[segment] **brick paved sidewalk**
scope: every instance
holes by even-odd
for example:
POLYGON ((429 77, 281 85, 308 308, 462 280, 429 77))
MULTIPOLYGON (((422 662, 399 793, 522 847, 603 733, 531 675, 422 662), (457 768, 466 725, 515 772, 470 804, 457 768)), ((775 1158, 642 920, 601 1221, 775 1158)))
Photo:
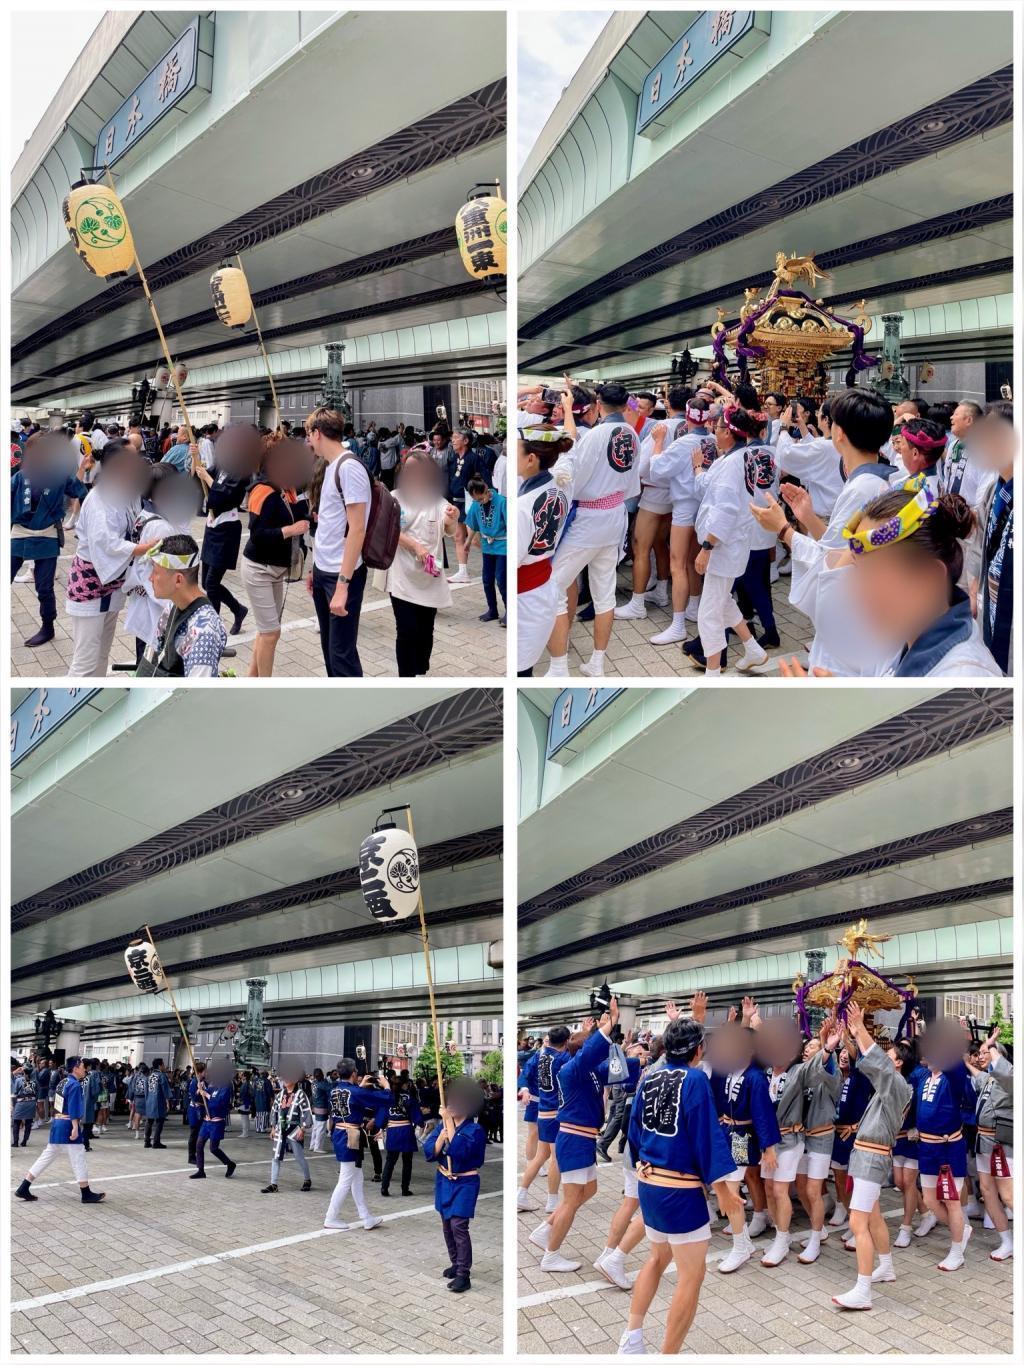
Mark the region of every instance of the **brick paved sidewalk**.
MULTIPOLYGON (((240 1165, 230 1183, 209 1158, 205 1182, 188 1180, 187 1132, 173 1115, 163 1134, 168 1151, 155 1151, 128 1137, 123 1119, 95 1141, 89 1160, 90 1183, 108 1196, 101 1206, 82 1206, 66 1160, 61 1156, 36 1181, 37 1203, 12 1200, 12 1348, 16 1354, 200 1353, 267 1354, 430 1353, 458 1354, 502 1351, 501 1211, 502 1147, 490 1146, 482 1177, 482 1197, 472 1227, 474 1247, 473 1290, 452 1296, 440 1274, 448 1263, 439 1218, 432 1208, 434 1170, 417 1157, 410 1198, 382 1198, 367 1162, 367 1203, 388 1220, 374 1231, 320 1232, 338 1168, 332 1154, 310 1156, 313 1190, 303 1194, 294 1162, 286 1162, 276 1197, 259 1194, 269 1178, 270 1140, 256 1133, 245 1141, 229 1129, 223 1146, 240 1165), (261 1250, 252 1248, 290 1238, 293 1244, 261 1250), (122 1277, 148 1272, 149 1277, 126 1285, 122 1277), (202 1257, 226 1257, 203 1265, 202 1257)), ((14 1184, 45 1144, 45 1130, 34 1130, 27 1151, 12 1152, 14 1184)))
MULTIPOLYGON (((437 613, 430 677, 505 676, 508 633, 496 623, 481 623, 477 618, 487 609, 481 582, 481 555, 475 547, 470 558, 471 584, 452 588, 452 606, 437 613)), ((58 614, 55 641, 36 649, 24 648, 23 640, 31 637, 39 627, 38 603, 32 583, 12 584, 11 672, 15 677, 65 676, 73 653, 70 626, 65 610, 65 583, 75 544, 74 532, 67 532, 67 544, 58 569, 56 588, 58 614)), ((275 676, 326 677, 312 602, 302 583, 288 585, 282 635, 275 656, 275 676)), ((394 619, 389 596, 367 585, 360 622, 359 649, 365 676, 396 676, 394 619)), ((237 657, 223 660, 222 671, 245 677, 249 666, 254 632, 250 615, 238 637, 229 637, 229 645, 238 649, 237 657)), ((123 611, 110 663, 135 663, 135 637, 123 630, 123 611)), ((244 604, 248 599, 238 571, 226 574, 225 585, 244 604)), ((195 520, 192 535, 201 544, 204 522, 195 520)), ((112 677, 130 679, 130 673, 113 673, 112 677)), ((224 625, 231 626, 225 609, 224 625)))
MULTIPOLYGON (((656 646, 650 644, 651 637, 664 630, 671 622, 671 609, 649 605, 646 620, 615 620, 605 663, 606 676, 636 678, 680 676, 693 681, 703 676, 683 653, 681 644, 656 646)), ((782 647, 769 651, 768 663, 747 677, 777 676, 779 659, 795 656, 806 665, 808 648, 814 633, 810 619, 789 605, 790 578, 784 575, 773 587, 773 602, 782 647)), ((579 665, 589 659, 593 646, 592 625, 574 622, 571 632, 568 667, 572 676, 579 676, 579 665)), ((623 563, 619 568, 617 605, 628 603, 632 591, 631 566, 623 563)), ((733 638, 730 642, 730 657, 725 676, 736 676, 734 664, 741 654, 733 638)), ((546 653, 534 669, 538 677, 547 670, 546 653)), ((696 623, 688 623, 689 638, 696 636, 696 623)), ((761 634, 759 622, 756 633, 761 634)))
MULTIPOLYGON (((1012 1349, 1012 1261, 996 1263, 987 1258, 1000 1239, 975 1220, 964 1269, 952 1276, 935 1270, 948 1248, 948 1236, 939 1229, 893 1254, 898 1281, 876 1287, 871 1313, 846 1313, 831 1305, 831 1294, 851 1288, 856 1278, 855 1259, 832 1232, 817 1263, 805 1267, 795 1260, 809 1225, 801 1210, 793 1222, 795 1251, 776 1269, 761 1268, 757 1256, 737 1273, 724 1276, 715 1267, 731 1247, 728 1238, 714 1231, 709 1246, 709 1264, 696 1318, 683 1349, 695 1354, 926 1354, 1009 1353, 1012 1349)), ((578 1215, 561 1252, 582 1265, 578 1272, 553 1274, 539 1270, 540 1252, 527 1238, 542 1218, 546 1182, 538 1178, 531 1190, 537 1210, 518 1214, 519 1351, 526 1354, 614 1353, 628 1316, 629 1296, 606 1281, 591 1265, 604 1245, 607 1228, 622 1196, 620 1167, 601 1164, 598 1194, 578 1215)), ((658 1352, 676 1276, 665 1277, 646 1321, 645 1340, 648 1352, 658 1352)), ((627 1271, 637 1271, 644 1261, 645 1242, 627 1260, 627 1271)), ((898 1202, 891 1190, 883 1193, 883 1210, 893 1210, 898 1202)), ((523 1166, 524 1127, 519 1123, 519 1171, 523 1166)), ((757 1247, 766 1250, 770 1237, 756 1239, 757 1247)))

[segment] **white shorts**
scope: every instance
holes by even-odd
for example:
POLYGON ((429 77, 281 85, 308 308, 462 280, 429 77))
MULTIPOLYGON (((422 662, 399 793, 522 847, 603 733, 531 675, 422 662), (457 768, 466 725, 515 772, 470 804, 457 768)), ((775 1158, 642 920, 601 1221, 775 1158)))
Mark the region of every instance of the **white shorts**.
POLYGON ((777 1150, 778 1160, 777 1165, 774 1171, 766 1171, 763 1159, 760 1168, 762 1178, 782 1183, 790 1183, 794 1181, 796 1176, 804 1148, 802 1139, 796 1146, 788 1149, 777 1150))
POLYGON ((628 1143, 622 1154, 623 1182, 624 1186, 623 1193, 626 1198, 638 1199, 638 1176, 630 1156, 630 1151, 628 1143))
POLYGON ((562 544, 555 558, 553 574, 558 590, 557 615, 567 614, 567 590, 575 581, 584 568, 588 568, 590 588, 596 614, 613 610, 616 604, 616 587, 617 567, 623 547, 616 543, 597 547, 562 544))
POLYGON ((705 657, 720 653, 726 646, 726 629, 735 627, 743 622, 743 615, 731 592, 734 577, 723 577, 710 571, 704 574, 697 626, 698 632, 705 657))
MULTIPOLYGON (((979 1174, 992 1174, 991 1166, 992 1158, 992 1154, 977 1153, 977 1169, 979 1174)), ((1004 1147, 1004 1151, 1011 1175, 1013 1174, 1013 1157, 1012 1148, 1004 1147)))
POLYGON ((741 1184, 745 1179, 745 1173, 737 1168, 722 1177, 719 1178, 729 1184, 741 1184))
POLYGON ((892 1160, 893 1168, 910 1168, 917 1169, 919 1165, 918 1159, 914 1157, 904 1156, 894 1154, 892 1160))
POLYGON ((561 1173, 561 1180, 563 1184, 577 1184, 584 1185, 598 1179, 598 1166, 594 1164, 587 1167, 561 1173))
POLYGON ((684 500, 672 502, 672 526, 676 528, 694 529, 699 505, 699 501, 695 496, 684 500))
POLYGON ((827 1179, 831 1166, 831 1154, 826 1152, 809 1152, 804 1150, 797 1167, 798 1173, 813 1179, 823 1180, 827 1179))
MULTIPOLYGON (((918 1175, 922 1189, 936 1190, 939 1177, 937 1174, 927 1174, 922 1172, 918 1175)), ((954 1176, 953 1178, 958 1190, 962 1189, 965 1177, 958 1177, 954 1176)))
POLYGON ((678 1233, 665 1233, 646 1226, 646 1235, 649 1241, 656 1244, 685 1245, 710 1240, 711 1235, 710 1222, 690 1232, 678 1233))
POLYGON ((673 511, 671 496, 666 489, 655 487, 644 487, 641 494, 637 510, 644 510, 659 515, 667 515, 673 511))
POLYGON ((854 1177, 853 1182, 853 1189, 848 1199, 848 1210, 870 1213, 880 1199, 881 1189, 881 1183, 854 1177))

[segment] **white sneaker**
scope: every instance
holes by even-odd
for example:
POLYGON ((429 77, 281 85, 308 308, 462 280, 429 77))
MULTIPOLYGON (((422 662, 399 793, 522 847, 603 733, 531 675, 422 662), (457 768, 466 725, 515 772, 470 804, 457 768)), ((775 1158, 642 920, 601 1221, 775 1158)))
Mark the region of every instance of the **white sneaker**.
POLYGON ((334 1222, 328 1221, 323 1224, 325 1229, 337 1231, 345 1231, 350 1230, 351 1225, 346 1222, 332 1221, 334 1222))
POLYGON ((621 1253, 611 1253, 604 1259, 596 1267, 610 1282, 623 1290, 628 1291, 631 1287, 631 1281, 625 1270, 624 1257, 621 1253))
POLYGON ((540 1262, 540 1269, 549 1272, 567 1273, 577 1271, 582 1263, 570 1261, 556 1251, 546 1251, 540 1262))
POLYGON ((521 1211, 530 1210, 535 1207, 530 1200, 529 1189, 520 1187, 517 1193, 517 1199, 516 1203, 517 1209, 521 1211))
POLYGON ((468 572, 463 565, 455 575, 448 577, 448 584, 468 583, 471 581, 468 572))
POLYGON ((743 672, 759 667, 767 662, 768 656, 765 650, 755 641, 751 641, 749 645, 745 646, 743 654, 735 665, 738 671, 743 672))
POLYGON ((646 1354, 647 1351, 643 1341, 642 1330, 631 1332, 627 1329, 620 1336, 617 1354, 646 1354))
POLYGON ((363 1220, 362 1227, 366 1230, 371 1230, 381 1225, 384 1220, 382 1216, 372 1216, 363 1220))
POLYGON ((853 1289, 844 1294, 832 1297, 832 1302, 842 1309, 853 1311, 866 1311, 872 1309, 872 1303, 870 1293, 863 1293, 856 1285, 853 1289))
POLYGON ((898 1234, 893 1243, 894 1247, 901 1249, 911 1246, 911 1228, 908 1226, 901 1226, 899 1230, 898 1234))
POLYGON ((892 1266, 890 1257, 888 1264, 883 1265, 881 1264, 873 1270, 871 1277, 872 1283, 888 1283, 895 1282, 896 1278, 895 1272, 892 1266))
POLYGON ((735 1272, 753 1256, 755 1248, 749 1236, 745 1232, 738 1237, 734 1237, 731 1250, 718 1266, 719 1273, 727 1274, 735 1272))
POLYGON ((938 1221, 935 1215, 928 1211, 921 1219, 913 1234, 916 1237, 923 1237, 929 1234, 934 1228, 938 1221))
POLYGON ((613 615, 615 619, 623 620, 636 619, 647 619, 647 609, 643 602, 637 602, 632 598, 625 605, 615 607, 613 615))
POLYGON ((761 1261, 762 1266, 771 1268, 779 1265, 787 1258, 790 1247, 789 1235, 777 1231, 774 1239, 761 1261))
POLYGON ((546 1251, 550 1235, 550 1224, 545 1222, 540 1225, 530 1234, 528 1239, 530 1242, 546 1251))
POLYGON ((33 580, 33 571, 31 567, 25 567, 14 577, 13 582, 17 584, 30 584, 33 580))
POLYGON ((651 637, 649 643, 656 646, 667 645, 684 642, 687 638, 685 621, 673 620, 667 628, 651 637))
POLYGON ((604 677, 604 666, 603 661, 596 662, 591 658, 579 666, 579 673, 584 676, 591 677, 604 677))

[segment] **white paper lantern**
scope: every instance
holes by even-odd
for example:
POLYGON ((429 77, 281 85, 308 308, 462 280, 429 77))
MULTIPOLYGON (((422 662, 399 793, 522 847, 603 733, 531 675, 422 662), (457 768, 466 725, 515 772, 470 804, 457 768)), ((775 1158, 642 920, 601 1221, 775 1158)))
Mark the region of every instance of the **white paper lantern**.
POLYGON ((164 990, 167 984, 163 967, 153 944, 144 940, 133 940, 125 951, 124 958, 128 972, 135 986, 142 992, 156 994, 164 990))
POLYGON ((158 363, 155 369, 152 381, 152 386, 159 390, 167 388, 171 381, 171 374, 169 369, 166 364, 158 363))
POLYGON ((414 841, 407 831, 392 826, 376 830, 367 836, 360 845, 359 858, 360 885, 364 899, 374 918, 380 921, 396 921, 408 918, 417 913, 420 881, 418 851, 414 841))
POLYGON ((176 361, 174 367, 174 377, 179 387, 184 385, 188 376, 188 369, 186 365, 183 361, 176 361))

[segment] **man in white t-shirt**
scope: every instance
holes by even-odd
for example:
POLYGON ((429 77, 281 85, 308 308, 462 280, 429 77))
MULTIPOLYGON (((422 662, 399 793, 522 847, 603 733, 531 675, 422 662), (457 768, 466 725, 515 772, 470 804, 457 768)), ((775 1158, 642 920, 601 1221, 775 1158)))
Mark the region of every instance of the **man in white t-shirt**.
POLYGON ((319 624, 322 651, 328 677, 362 677, 362 670, 357 647, 358 625, 367 572, 361 556, 372 490, 369 476, 363 464, 349 452, 344 443, 345 416, 333 409, 320 407, 307 418, 305 427, 308 444, 327 464, 320 494, 312 571, 307 575, 307 590, 311 593, 319 624))

